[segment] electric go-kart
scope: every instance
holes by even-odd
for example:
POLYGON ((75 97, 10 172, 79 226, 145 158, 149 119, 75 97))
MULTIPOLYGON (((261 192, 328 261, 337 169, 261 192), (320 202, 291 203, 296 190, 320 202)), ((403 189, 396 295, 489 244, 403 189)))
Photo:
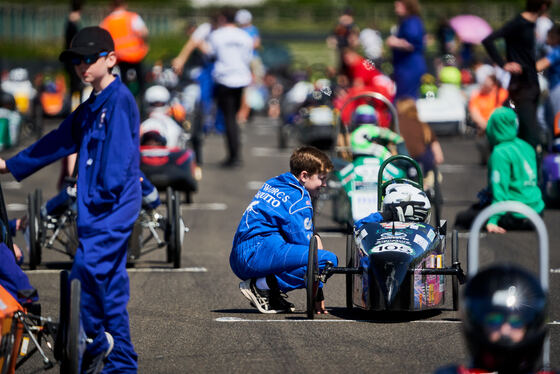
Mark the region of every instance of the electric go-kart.
POLYGON ((14 248, 8 225, 7 215, 2 191, 0 187, 0 255, 3 259, 0 266, 0 373, 13 373, 31 357, 38 352, 42 359, 44 370, 54 367, 56 363, 60 364, 60 371, 64 373, 79 373, 80 358, 83 353, 87 341, 80 322, 80 295, 81 289, 80 280, 74 279, 70 283, 67 270, 60 273, 60 313, 57 323, 48 317, 41 316, 41 306, 38 302, 38 296, 36 290, 32 288, 26 275, 10 256, 14 256, 14 248))
MULTIPOLYGON (((467 262, 468 260, 468 277, 471 278, 478 273, 479 265, 479 235, 482 227, 490 217, 498 213, 512 212, 521 214, 532 223, 538 236, 539 250, 539 279, 543 290, 548 293, 549 285, 549 241, 547 229, 542 219, 533 209, 522 203, 514 201, 504 201, 492 204, 484 209, 478 214, 473 223, 469 234, 468 251, 467 262)), ((543 347, 542 356, 543 368, 550 368, 550 336, 546 336, 543 347)))
MULTIPOLYGON (((392 121, 391 126, 392 130, 378 127, 374 124, 367 124, 359 126, 353 131, 349 131, 349 124, 344 123, 340 117, 337 126, 339 134, 338 141, 333 158, 335 166, 334 178, 329 183, 327 191, 322 198, 332 198, 333 220, 339 224, 346 225, 364 217, 377 209, 378 196, 377 189, 377 176, 381 163, 393 154, 386 147, 394 147, 393 152, 400 150, 389 140, 393 137, 400 138, 399 124, 396 109, 386 97, 376 92, 367 92, 349 98, 342 106, 342 110, 356 101, 365 101, 383 104, 389 110, 392 121), (375 132, 378 136, 374 137, 375 132)), ((401 165, 388 164, 385 171, 385 177, 403 178, 406 174, 401 165)))
MULTIPOLYGON (((29 267, 33 270, 41 264, 43 248, 50 249, 74 258, 79 244, 76 225, 77 213, 75 203, 75 195, 69 194, 60 194, 52 199, 54 203, 43 206, 41 189, 37 189, 29 194, 27 200, 28 204, 27 213, 29 224, 29 267)), ((181 263, 181 254, 184 232, 188 230, 184 225, 181 213, 178 192, 169 187, 166 191, 167 196, 165 208, 149 209, 143 207, 134 226, 129 245, 128 264, 133 265, 136 260, 148 253, 163 247, 167 248, 166 262, 173 263, 174 268, 179 268, 181 263)))
MULTIPOLYGON (((443 220, 436 223, 436 227, 424 222, 390 222, 368 223, 356 228, 347 236, 346 255, 346 267, 326 267, 323 271, 318 268, 317 239, 313 238, 310 244, 306 278, 307 312, 308 318, 314 318, 318 291, 320 282, 324 282, 333 274, 346 274, 346 308, 356 307, 370 311, 419 311, 443 307, 445 300, 445 275, 452 275, 453 310, 457 310, 459 282, 464 282, 464 275, 459 262, 458 251, 458 234, 453 232, 451 255, 451 267, 445 267, 447 222, 443 220)), ((378 173, 378 209, 380 211, 385 192, 393 183, 407 183, 422 191, 422 178, 420 173, 416 182, 405 178, 397 178, 382 183, 384 170, 388 164, 400 158, 415 162, 405 156, 397 155, 383 162, 378 173)))
POLYGON ((336 114, 332 104, 332 94, 329 79, 319 79, 315 84, 303 81, 296 83, 286 94, 282 103, 282 113, 278 130, 278 142, 279 148, 287 148, 290 137, 295 137, 301 144, 314 146, 320 149, 327 150, 332 148, 336 140, 336 114))

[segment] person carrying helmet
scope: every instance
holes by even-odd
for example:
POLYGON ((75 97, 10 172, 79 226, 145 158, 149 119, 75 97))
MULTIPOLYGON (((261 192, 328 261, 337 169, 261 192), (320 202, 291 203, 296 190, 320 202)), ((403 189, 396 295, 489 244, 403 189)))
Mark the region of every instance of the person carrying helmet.
POLYGON ((113 9, 111 13, 101 21, 100 27, 106 29, 111 35, 115 44, 115 52, 117 56, 117 61, 121 74, 121 80, 129 87, 134 76, 138 83, 138 90, 137 94, 141 95, 144 91, 144 75, 142 66, 142 62, 149 50, 147 40, 149 32, 147 27, 140 15, 127 9, 127 0, 112 0, 113 9), (128 70, 136 72, 129 76, 128 70))
POLYGON ((164 144, 158 144, 170 148, 180 147, 184 132, 181 126, 168 115, 169 109, 170 93, 164 86, 156 85, 147 89, 144 98, 148 108, 149 117, 140 124, 141 144, 145 145, 148 133, 155 132, 162 138, 158 141, 164 144))
POLYGON ((462 301, 462 309, 463 331, 470 357, 471 363, 466 367, 462 365, 451 365, 436 370, 435 374, 504 373, 512 374, 529 373, 553 373, 547 369, 539 371, 542 367, 540 360, 547 331, 546 320, 548 302, 546 293, 537 279, 529 272, 515 265, 507 264, 500 264, 491 266, 478 272, 465 286, 462 301))
POLYGON ((414 222, 429 223, 431 218, 431 204, 426 193, 419 188, 411 184, 402 182, 390 184, 385 191, 385 195, 383 199, 381 212, 375 212, 355 222, 354 226, 357 230, 364 225, 368 223, 389 222, 414 222))

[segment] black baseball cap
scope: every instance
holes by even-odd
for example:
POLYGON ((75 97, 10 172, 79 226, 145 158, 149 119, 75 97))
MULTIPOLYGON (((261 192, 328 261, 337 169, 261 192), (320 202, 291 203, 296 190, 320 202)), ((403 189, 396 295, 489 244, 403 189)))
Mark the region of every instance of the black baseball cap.
POLYGON ((70 48, 62 52, 59 57, 59 60, 63 62, 67 61, 76 55, 85 56, 95 54, 104 51, 114 51, 114 42, 109 32, 101 27, 95 26, 90 27, 86 27, 82 29, 75 35, 70 44, 70 48))

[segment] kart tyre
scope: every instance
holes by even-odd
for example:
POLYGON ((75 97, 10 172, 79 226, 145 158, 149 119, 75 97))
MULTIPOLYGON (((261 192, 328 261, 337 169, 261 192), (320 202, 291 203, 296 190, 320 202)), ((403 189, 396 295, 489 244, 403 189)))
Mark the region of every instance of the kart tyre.
MULTIPOLYGON (((347 234, 346 247, 346 268, 354 268, 354 248, 352 244, 353 242, 353 234, 347 234)), ((350 309, 353 308, 353 274, 347 273, 345 274, 346 286, 346 307, 350 309)))
POLYGON ((40 229, 40 216, 38 213, 37 200, 36 198, 39 191, 38 190, 33 194, 29 194, 27 200, 28 206, 29 228, 29 246, 30 244, 29 252, 30 256, 29 261, 29 266, 31 270, 35 270, 41 261, 41 252, 40 235, 39 237, 40 229))
POLYGON ((73 279, 70 284, 70 294, 69 317, 67 336, 66 355, 63 360, 67 360, 67 373, 76 374, 80 373, 80 358, 85 347, 85 341, 81 342, 80 341, 83 332, 81 327, 80 316, 81 285, 79 279, 73 279))
POLYGON ((173 265, 176 269, 181 267, 181 260, 182 242, 181 237, 183 233, 182 221, 180 203, 180 193, 176 190, 173 196, 173 206, 172 204, 173 211, 173 234, 171 239, 173 242, 173 250, 174 248, 173 257, 173 265))
MULTIPOLYGON (((456 311, 459 309, 459 281, 457 276, 452 276, 452 292, 453 310, 456 311)), ((459 259, 458 252, 458 231, 453 229, 452 238, 452 265, 458 263, 459 259)))
POLYGON ((69 319, 69 302, 70 298, 69 281, 69 271, 63 270, 60 274, 60 278, 59 285, 60 289, 59 310, 59 318, 58 320, 59 324, 54 344, 54 356, 56 360, 61 362, 61 372, 66 372, 66 366, 68 363, 64 358, 66 355, 68 323, 69 319))
POLYGON ((165 229, 165 240, 167 244, 166 252, 167 256, 167 262, 170 263, 174 261, 175 243, 173 239, 174 235, 174 223, 175 221, 173 213, 173 198, 174 192, 171 187, 167 187, 166 192, 166 211, 167 215, 166 219, 167 223, 165 229))
POLYGON ((316 236, 313 236, 310 243, 308 254, 308 263, 306 277, 307 314, 308 319, 313 319, 315 315, 315 304, 317 297, 317 293, 319 288, 318 269, 318 244, 316 236))

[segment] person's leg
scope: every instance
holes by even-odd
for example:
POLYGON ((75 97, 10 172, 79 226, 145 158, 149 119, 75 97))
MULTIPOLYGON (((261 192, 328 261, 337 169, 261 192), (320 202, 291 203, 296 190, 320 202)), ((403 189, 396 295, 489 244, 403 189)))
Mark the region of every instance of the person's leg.
POLYGON ((117 372, 136 371, 136 363, 137 357, 131 344, 126 305, 129 293, 128 278, 126 271, 126 251, 130 230, 120 231, 113 231, 92 236, 80 237, 80 244, 74 260, 70 278, 76 278, 80 280, 82 289, 81 300, 81 318, 85 332, 93 341, 88 344, 84 356, 84 362, 106 352, 109 346, 105 333, 106 330, 113 336, 115 343, 114 347, 107 359, 106 368, 118 368, 117 372))
POLYGON ((223 112, 225 121, 226 133, 226 142, 228 150, 228 157, 227 162, 232 163, 238 162, 240 160, 239 149, 239 130, 236 118, 236 116, 240 106, 242 88, 231 88, 221 85, 217 85, 216 88, 218 108, 223 112))
POLYGON ((534 147, 536 147, 542 143, 540 136, 541 132, 537 122, 538 93, 531 96, 527 94, 523 95, 513 95, 511 96, 513 100, 519 121, 519 126, 518 137, 526 141, 534 147))

